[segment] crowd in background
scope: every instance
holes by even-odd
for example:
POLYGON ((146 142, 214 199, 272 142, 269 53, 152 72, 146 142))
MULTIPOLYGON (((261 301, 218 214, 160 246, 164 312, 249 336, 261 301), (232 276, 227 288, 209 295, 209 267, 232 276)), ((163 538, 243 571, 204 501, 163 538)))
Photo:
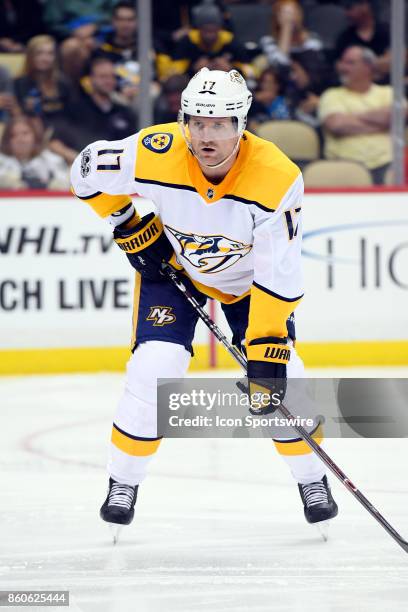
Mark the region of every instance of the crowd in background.
MULTIPOLYGON (((166 1, 153 0, 153 45, 151 55, 154 77, 151 93, 155 124, 176 121, 182 92, 191 76, 203 66, 222 70, 239 69, 255 95, 248 119, 248 129, 256 133, 262 124, 287 120, 301 121, 315 131, 319 138, 322 158, 354 160, 368 169, 374 184, 383 184, 392 158, 390 129, 391 115, 389 2, 385 0, 343 0, 337 3, 318 0, 261 0, 254 2, 231 0, 166 1)), ((65 190, 69 188, 68 168, 80 150, 93 140, 120 140, 138 130, 138 119, 140 70, 138 59, 138 20, 135 1, 93 0, 0 0, 0 189, 48 189, 65 190)))

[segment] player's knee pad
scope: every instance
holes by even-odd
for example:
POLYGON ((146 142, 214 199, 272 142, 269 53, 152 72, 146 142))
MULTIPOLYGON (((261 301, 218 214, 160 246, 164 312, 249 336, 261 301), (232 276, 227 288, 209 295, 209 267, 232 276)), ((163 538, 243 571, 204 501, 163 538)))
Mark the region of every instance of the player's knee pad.
POLYGON ((169 342, 157 341, 149 341, 141 344, 136 348, 127 365, 127 372, 126 383, 131 392, 140 386, 154 388, 155 391, 157 387, 157 379, 162 378, 183 378, 187 371, 191 356, 189 352, 182 345, 169 342))
POLYGON ((157 436, 157 412, 156 408, 157 392, 157 380, 161 378, 183 378, 187 371, 191 355, 183 346, 172 343, 159 341, 150 341, 141 344, 137 347, 128 363, 125 390, 118 406, 114 421, 117 426, 129 433, 136 436, 153 437, 157 436))

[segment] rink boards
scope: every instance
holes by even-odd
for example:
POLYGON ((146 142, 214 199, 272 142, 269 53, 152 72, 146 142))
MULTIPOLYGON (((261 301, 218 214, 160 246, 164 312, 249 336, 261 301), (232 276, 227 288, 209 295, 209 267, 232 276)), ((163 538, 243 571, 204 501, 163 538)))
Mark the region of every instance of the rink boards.
MULTIPOLYGON (((0 374, 111 370, 122 369, 128 356, 132 314, 133 273, 123 255, 112 242, 110 226, 95 216, 89 207, 69 195, 33 193, 2 195, 2 224, 0 230, 0 374)), ((305 282, 305 296, 296 314, 299 351, 308 366, 408 365, 408 191, 389 189, 352 191, 315 191, 305 195, 303 259, 305 282)), ((223 350, 212 345, 207 330, 199 323, 195 337, 196 354, 192 364, 196 368, 206 368, 210 365, 228 366, 231 362, 223 350)), ((220 309, 215 307, 216 318, 222 328, 227 329, 220 309)), ((138 199, 137 208, 142 209, 150 205, 138 199)))

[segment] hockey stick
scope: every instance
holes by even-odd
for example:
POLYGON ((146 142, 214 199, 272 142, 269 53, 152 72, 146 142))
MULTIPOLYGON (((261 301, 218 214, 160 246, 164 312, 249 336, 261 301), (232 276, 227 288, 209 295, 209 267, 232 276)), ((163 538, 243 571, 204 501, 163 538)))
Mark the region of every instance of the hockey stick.
MULTIPOLYGON (((408 543, 388 522, 356 486, 352 482, 336 464, 331 458, 301 425, 291 425, 299 435, 338 479, 399 545, 406 552, 408 552, 408 543)), ((245 371, 246 374, 247 361, 245 357, 237 348, 232 345, 213 320, 208 315, 185 285, 177 272, 169 265, 163 265, 163 272, 167 277, 185 296, 188 301, 195 310, 200 318, 204 323, 245 371)), ((282 403, 276 408, 287 420, 291 419, 293 424, 294 418, 288 409, 282 403)))

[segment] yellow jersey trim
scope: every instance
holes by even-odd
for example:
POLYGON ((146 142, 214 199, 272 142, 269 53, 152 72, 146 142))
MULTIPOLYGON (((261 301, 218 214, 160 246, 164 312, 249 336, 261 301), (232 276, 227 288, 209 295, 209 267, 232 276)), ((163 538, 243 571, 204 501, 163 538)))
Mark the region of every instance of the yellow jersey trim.
POLYGON ((282 338, 286 337, 288 334, 286 322, 288 318, 300 302, 302 295, 290 301, 273 294, 262 288, 257 284, 253 284, 251 288, 251 301, 249 313, 248 327, 246 333, 246 342, 248 346, 252 340, 262 337, 271 336, 282 338))
POLYGON ((76 197, 90 205, 97 214, 103 218, 107 217, 132 202, 131 198, 127 195, 111 195, 100 192, 97 192, 89 196, 79 196, 73 190, 72 192, 76 197))
POLYGON ((177 123, 169 123, 152 126, 141 130, 137 147, 135 174, 135 182, 196 191, 207 204, 211 205, 223 198, 247 204, 252 204, 266 211, 274 212, 287 192, 300 174, 299 168, 272 143, 262 139, 248 132, 244 132, 235 163, 221 182, 217 184, 211 183, 204 175, 195 156, 189 151, 177 123), (159 154, 143 146, 143 139, 154 133, 167 133, 173 136, 172 144, 166 152, 159 154), (211 190, 211 198, 207 195, 211 190))

